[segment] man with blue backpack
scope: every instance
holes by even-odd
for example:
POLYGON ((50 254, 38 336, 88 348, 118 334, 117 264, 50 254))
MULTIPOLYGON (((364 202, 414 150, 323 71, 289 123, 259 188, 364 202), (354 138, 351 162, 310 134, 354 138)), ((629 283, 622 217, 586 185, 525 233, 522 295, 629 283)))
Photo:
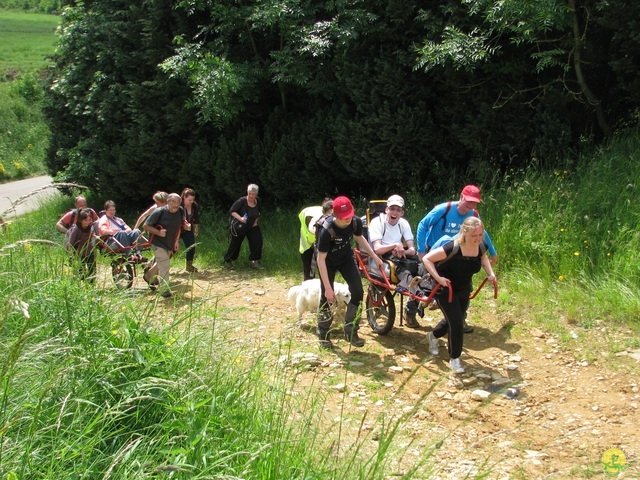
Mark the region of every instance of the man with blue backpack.
MULTIPOLYGON (((462 224, 467 217, 474 216, 480 218, 476 208, 481 201, 480 188, 475 185, 465 185, 458 201, 449 201, 437 205, 419 222, 416 233, 416 246, 420 260, 430 250, 450 241, 459 233, 462 224)), ((488 253, 492 264, 497 263, 498 255, 489 235, 485 229, 485 241, 488 247, 488 253)), ((411 300, 406 303, 406 316, 409 321, 418 314, 418 301, 411 300)), ((467 324, 465 319, 463 329, 464 333, 473 333, 473 326, 467 324)))

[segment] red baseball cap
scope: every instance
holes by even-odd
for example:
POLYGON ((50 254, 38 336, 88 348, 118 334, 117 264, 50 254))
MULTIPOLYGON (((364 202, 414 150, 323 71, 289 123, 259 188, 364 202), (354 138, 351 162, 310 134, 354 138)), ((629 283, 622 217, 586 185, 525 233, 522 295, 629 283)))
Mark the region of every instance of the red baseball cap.
POLYGON ((354 216, 355 212, 352 204, 350 200, 345 196, 338 196, 333 201, 333 215, 337 218, 341 220, 349 219, 354 216))
POLYGON ((480 192, 480 188, 475 185, 468 185, 463 188, 461 193, 465 200, 480 203, 481 201, 480 192))

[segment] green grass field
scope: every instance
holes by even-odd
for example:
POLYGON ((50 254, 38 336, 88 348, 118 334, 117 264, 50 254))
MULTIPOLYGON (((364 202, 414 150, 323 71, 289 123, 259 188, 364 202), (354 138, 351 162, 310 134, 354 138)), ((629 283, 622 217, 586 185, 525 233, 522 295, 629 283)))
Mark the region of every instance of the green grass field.
POLYGON ((48 63, 47 56, 53 54, 56 40, 55 30, 59 23, 60 17, 52 15, 30 13, 15 11, 0 10, 0 75, 5 79, 9 74, 11 78, 14 73, 30 72, 45 67, 48 63))

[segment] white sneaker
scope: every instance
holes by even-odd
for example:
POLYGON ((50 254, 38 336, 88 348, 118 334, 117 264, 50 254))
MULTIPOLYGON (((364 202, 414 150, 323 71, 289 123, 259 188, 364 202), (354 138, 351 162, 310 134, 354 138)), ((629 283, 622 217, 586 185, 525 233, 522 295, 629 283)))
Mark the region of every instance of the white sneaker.
POLYGON ((453 371, 457 374, 461 374, 465 371, 461 364, 460 358, 456 358, 454 359, 450 359, 450 366, 453 371))
POLYGON ((433 334, 433 332, 429 332, 428 335, 429 352, 433 355, 435 356, 439 355, 439 344, 438 340, 433 334))

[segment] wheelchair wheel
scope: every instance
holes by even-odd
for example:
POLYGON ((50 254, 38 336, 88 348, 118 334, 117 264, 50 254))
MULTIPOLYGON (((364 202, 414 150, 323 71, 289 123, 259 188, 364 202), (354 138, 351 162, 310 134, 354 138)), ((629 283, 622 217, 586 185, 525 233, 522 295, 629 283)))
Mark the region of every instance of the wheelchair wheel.
POLYGON ((134 276, 133 266, 124 258, 120 258, 112 261, 111 265, 112 271, 112 278, 115 284, 118 289, 126 289, 130 288, 133 284, 134 276))
POLYGON ((367 291, 366 306, 367 320, 372 329, 379 335, 386 335, 392 328, 395 320, 396 308, 392 292, 383 288, 370 284, 367 291))

